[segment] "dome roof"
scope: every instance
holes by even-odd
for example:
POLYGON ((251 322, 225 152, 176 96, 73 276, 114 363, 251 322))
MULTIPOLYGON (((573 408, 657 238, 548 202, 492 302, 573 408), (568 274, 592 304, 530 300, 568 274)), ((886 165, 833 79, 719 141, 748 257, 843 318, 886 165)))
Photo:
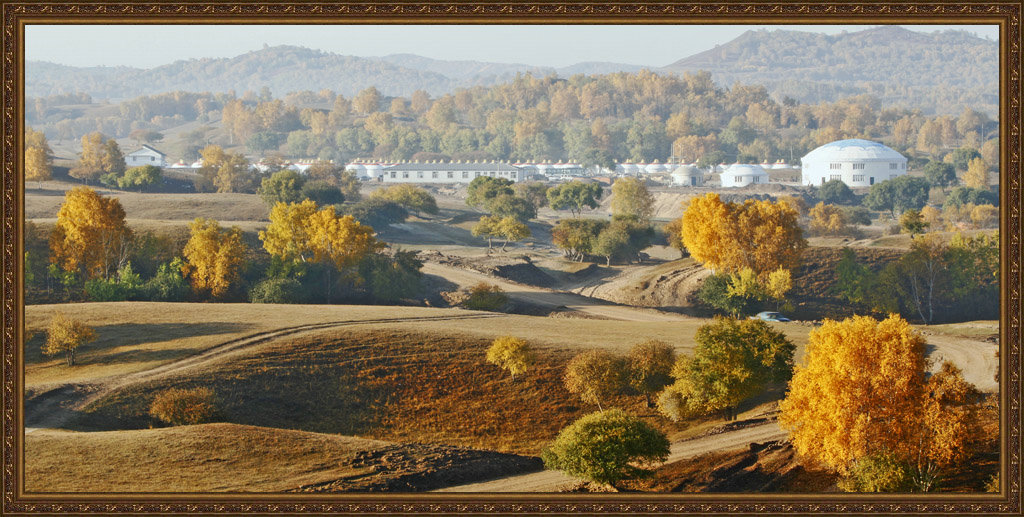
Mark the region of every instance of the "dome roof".
POLYGON ((800 161, 890 161, 899 160, 906 161, 906 157, 885 145, 876 142, 860 139, 846 139, 832 142, 821 146, 813 150, 803 157, 800 161))
POLYGON ((689 165, 682 165, 675 169, 671 174, 672 177, 689 177, 696 176, 703 177, 703 172, 696 167, 689 165))
POLYGON ((730 176, 747 175, 768 175, 760 165, 752 164, 741 164, 737 163, 729 166, 722 174, 730 176))

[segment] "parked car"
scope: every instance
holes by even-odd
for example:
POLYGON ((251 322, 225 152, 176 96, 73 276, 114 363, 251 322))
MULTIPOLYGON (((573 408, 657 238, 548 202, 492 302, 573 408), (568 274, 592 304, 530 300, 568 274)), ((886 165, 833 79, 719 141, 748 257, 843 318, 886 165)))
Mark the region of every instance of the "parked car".
POLYGON ((776 322, 787 322, 791 321, 790 319, 777 312, 765 311, 759 313, 755 316, 751 316, 750 319, 759 319, 763 321, 776 322))

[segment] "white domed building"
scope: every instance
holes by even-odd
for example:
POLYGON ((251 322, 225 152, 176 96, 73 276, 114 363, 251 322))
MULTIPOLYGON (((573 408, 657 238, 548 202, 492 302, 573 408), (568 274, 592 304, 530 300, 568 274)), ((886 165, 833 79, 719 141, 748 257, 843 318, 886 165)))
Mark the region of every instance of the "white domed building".
POLYGON ((880 143, 861 139, 848 139, 828 143, 813 150, 801 159, 803 184, 819 186, 830 180, 840 180, 850 187, 870 186, 906 174, 907 158, 898 152, 880 143))
POLYGON ((677 186, 704 186, 704 172, 697 167, 690 165, 682 165, 677 168, 671 173, 672 183, 677 186))
POLYGON ((741 164, 737 163, 729 166, 720 176, 722 187, 741 187, 753 184, 767 184, 769 181, 769 176, 761 166, 754 164, 741 164))

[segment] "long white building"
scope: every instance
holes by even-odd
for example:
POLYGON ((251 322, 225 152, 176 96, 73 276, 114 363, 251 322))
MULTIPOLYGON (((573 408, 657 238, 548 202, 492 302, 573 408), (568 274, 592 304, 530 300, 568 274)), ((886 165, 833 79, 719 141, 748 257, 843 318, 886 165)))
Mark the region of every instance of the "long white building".
POLYGON ((801 159, 803 184, 819 186, 830 180, 840 180, 850 187, 870 186, 906 174, 907 158, 898 152, 880 143, 861 139, 848 139, 828 143, 813 150, 801 159))
POLYGON ((519 167, 503 162, 492 161, 460 162, 435 161, 431 162, 383 163, 351 163, 345 167, 354 171, 361 177, 369 180, 387 183, 424 183, 447 184, 467 184, 477 177, 483 176, 508 179, 513 182, 525 181, 534 174, 526 167, 519 167))

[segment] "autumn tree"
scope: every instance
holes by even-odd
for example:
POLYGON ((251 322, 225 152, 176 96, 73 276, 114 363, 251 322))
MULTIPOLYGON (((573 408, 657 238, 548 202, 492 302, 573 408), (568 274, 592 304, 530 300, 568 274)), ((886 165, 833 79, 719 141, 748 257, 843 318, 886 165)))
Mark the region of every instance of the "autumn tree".
POLYGON ((842 235, 850 231, 845 221, 843 211, 835 205, 820 202, 811 208, 809 213, 810 219, 810 231, 815 234, 820 235, 842 235))
POLYGON ((674 420, 721 411, 729 418, 734 419, 739 403, 763 391, 769 384, 787 382, 792 372, 794 345, 781 333, 760 320, 741 320, 717 317, 714 322, 701 326, 695 336, 697 344, 692 356, 680 356, 673 368, 674 383, 658 398, 663 411, 674 420))
POLYGON ((533 205, 534 209, 538 210, 548 204, 548 200, 546 194, 549 187, 542 182, 535 181, 529 182, 518 182, 513 187, 515 196, 524 199, 533 205))
POLYGON ((650 471, 646 468, 667 460, 669 452, 669 442, 664 434, 642 420, 617 409, 588 414, 562 430, 551 444, 542 451, 542 457, 546 468, 560 470, 570 475, 613 486, 620 480, 647 475, 650 471))
POLYGON ((999 210, 997 207, 990 205, 977 205, 971 210, 970 217, 973 224, 976 228, 985 228, 998 227, 999 221, 999 210))
POLYGON ((380 93, 376 88, 371 86, 359 92, 353 100, 352 107, 362 114, 371 114, 377 112, 382 98, 380 93))
POLYGON ((624 359, 604 350, 593 350, 578 354, 570 360, 566 367, 564 378, 565 387, 571 393, 578 395, 584 402, 596 404, 602 410, 601 400, 621 392, 628 382, 627 369, 624 359))
POLYGON ((96 340, 96 334, 94 329, 77 320, 73 320, 58 312, 53 317, 47 331, 47 340, 43 346, 43 353, 49 356, 57 355, 62 353, 66 354, 66 361, 68 366, 74 366, 77 347, 81 345, 96 340))
POLYGON ((664 342, 652 339, 637 343, 632 346, 627 357, 628 374, 630 386, 645 397, 648 407, 653 407, 651 396, 666 386, 672 383, 671 371, 676 359, 674 348, 664 342))
POLYGON ((360 185, 360 181, 354 171, 348 170, 328 161, 320 160, 313 163, 306 171, 306 176, 309 182, 318 181, 324 181, 333 186, 339 187, 346 201, 355 202, 361 200, 360 185))
POLYGON ((770 298, 776 300, 776 310, 778 310, 787 293, 791 290, 793 285, 792 278, 792 274, 789 269, 779 268, 769 274, 765 283, 764 288, 766 295, 770 298))
POLYGON ((217 221, 210 219, 198 218, 189 224, 190 238, 182 251, 186 262, 185 268, 195 291, 208 291, 212 297, 222 297, 239 279, 247 248, 242 239, 242 230, 236 226, 229 229, 222 229, 217 221))
POLYGON ((36 131, 31 128, 26 128, 24 145, 25 175, 25 181, 35 181, 40 182, 48 180, 52 178, 52 152, 44 133, 41 131, 36 131))
POLYGON ((515 376, 526 372, 530 365, 532 365, 536 358, 535 354, 529 344, 524 340, 510 336, 503 336, 494 340, 486 355, 486 360, 504 370, 509 372, 514 381, 515 376))
POLYGON ((621 215, 633 217, 640 221, 648 221, 653 214, 653 197, 646 187, 644 180, 633 177, 618 178, 612 186, 611 210, 613 215, 621 215))
POLYGON ((980 158, 975 158, 968 163, 967 171, 962 178, 965 186, 976 189, 985 189, 989 186, 988 171, 988 166, 984 159, 980 158))
MULTIPOLYGON (((339 271, 344 271, 358 263, 362 258, 383 248, 384 244, 378 241, 374 236, 374 231, 372 227, 361 224, 350 215, 338 215, 332 207, 325 207, 311 214, 306 221, 307 248, 312 252, 313 260, 330 266, 339 271)), ((331 296, 331 285, 330 272, 332 268, 327 267, 328 277, 326 284, 326 299, 330 304, 331 296)))
POLYGON ((551 230, 553 244, 563 250, 564 255, 571 259, 581 261, 589 254, 594 251, 597 239, 602 230, 608 226, 608 222, 592 219, 562 219, 551 230))
POLYGON ((116 141, 112 139, 107 139, 101 132, 93 132, 82 136, 81 141, 82 150, 78 163, 70 169, 69 176, 85 181, 98 179, 102 174, 119 174, 124 172, 125 168, 124 158, 116 141))
POLYGON ((841 321, 825 320, 822 326, 811 331, 804 360, 796 368, 786 397, 780 404, 780 422, 799 453, 842 474, 847 474, 859 459, 881 454, 891 454, 914 469, 919 488, 930 489, 935 467, 949 464, 964 457, 970 430, 970 414, 967 407, 970 388, 955 369, 944 365, 941 372, 926 380, 925 340, 902 318, 892 314, 882 322, 866 316, 856 316, 841 321))
POLYGON ((503 218, 512 218, 518 221, 524 222, 536 217, 536 209, 533 203, 523 198, 512 195, 503 194, 492 198, 486 202, 485 207, 492 215, 503 218))
POLYGON ((506 247, 509 242, 516 242, 531 236, 530 228, 524 223, 513 217, 503 217, 498 223, 498 235, 504 240, 500 251, 504 252, 506 247))
POLYGON ((796 266, 806 244, 799 226, 797 211, 784 202, 746 200, 743 204, 723 203, 717 194, 710 193, 704 196, 691 199, 683 214, 682 231, 683 243, 694 258, 710 269, 728 272, 736 271, 743 267, 750 267, 760 276, 781 267, 790 269, 796 266))
POLYGON ((82 273, 82 278, 109 278, 112 273, 125 264, 132 244, 132 233, 125 221, 125 212, 118 199, 101 196, 88 187, 76 187, 66 192, 65 199, 58 212, 56 224, 50 238, 51 260, 66 271, 82 273))
POLYGON ((682 236, 682 218, 680 217, 669 222, 662 226, 662 230, 670 247, 677 249, 680 253, 680 258, 684 258, 690 254, 683 243, 682 236))
POLYGON ((392 201, 411 211, 429 214, 437 214, 439 211, 434 197, 426 189, 409 184, 399 184, 384 188, 378 189, 371 194, 371 198, 378 198, 392 201))

